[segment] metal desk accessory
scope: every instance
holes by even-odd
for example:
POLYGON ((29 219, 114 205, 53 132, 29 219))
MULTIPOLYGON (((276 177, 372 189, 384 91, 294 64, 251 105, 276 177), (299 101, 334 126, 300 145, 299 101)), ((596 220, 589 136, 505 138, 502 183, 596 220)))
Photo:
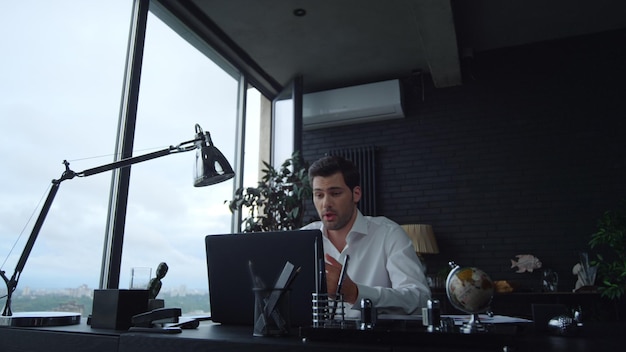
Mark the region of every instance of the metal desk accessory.
POLYGON ((158 308, 160 309, 155 309, 148 312, 137 314, 132 317, 132 325, 129 329, 130 332, 170 333, 179 333, 183 331, 179 326, 168 326, 167 324, 179 322, 179 318, 182 313, 180 308, 158 308))
POLYGON ((349 322, 345 319, 345 304, 343 294, 339 294, 334 299, 330 299, 328 293, 312 293, 312 324, 314 328, 345 328, 349 322))
POLYGON ((580 308, 573 311, 573 316, 564 314, 556 316, 549 320, 548 325, 548 330, 551 334, 563 336, 574 336, 579 334, 582 329, 584 325, 582 319, 582 313, 580 308))
POLYGON ((430 332, 441 331, 440 301, 438 300, 427 300, 427 307, 422 308, 422 317, 423 325, 427 327, 427 331, 430 332))
POLYGON ((361 317, 359 328, 361 330, 372 330, 375 325, 377 316, 375 307, 373 307, 372 300, 365 298, 360 301, 361 317))

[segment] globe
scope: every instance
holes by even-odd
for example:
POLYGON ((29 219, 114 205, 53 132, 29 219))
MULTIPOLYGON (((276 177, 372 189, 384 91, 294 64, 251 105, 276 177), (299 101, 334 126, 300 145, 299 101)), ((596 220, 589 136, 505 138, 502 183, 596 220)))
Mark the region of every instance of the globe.
POLYGON ((472 314, 476 314, 488 310, 494 293, 494 284, 490 277, 483 271, 474 267, 462 267, 450 262, 452 269, 447 278, 446 285, 447 296, 452 305, 459 310, 472 314))

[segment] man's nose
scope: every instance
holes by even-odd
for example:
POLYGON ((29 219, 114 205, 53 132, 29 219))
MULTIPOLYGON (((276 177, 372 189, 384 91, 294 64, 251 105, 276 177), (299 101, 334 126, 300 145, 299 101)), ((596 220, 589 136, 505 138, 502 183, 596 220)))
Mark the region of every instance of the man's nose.
POLYGON ((324 196, 322 200, 322 206, 324 209, 328 209, 332 208, 332 203, 330 197, 326 196, 324 196))

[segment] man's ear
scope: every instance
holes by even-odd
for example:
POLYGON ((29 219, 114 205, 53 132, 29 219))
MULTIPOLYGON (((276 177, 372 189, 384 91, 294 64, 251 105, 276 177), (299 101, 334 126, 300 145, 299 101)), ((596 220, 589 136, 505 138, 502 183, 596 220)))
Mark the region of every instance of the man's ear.
POLYGON ((353 201, 355 204, 359 202, 361 198, 362 194, 361 193, 361 188, 360 186, 356 186, 352 191, 353 197, 353 201))

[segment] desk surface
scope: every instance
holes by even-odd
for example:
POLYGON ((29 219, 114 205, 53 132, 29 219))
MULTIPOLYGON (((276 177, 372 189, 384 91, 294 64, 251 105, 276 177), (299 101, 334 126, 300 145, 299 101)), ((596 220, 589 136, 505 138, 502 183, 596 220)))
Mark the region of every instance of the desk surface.
MULTIPOLYGON (((496 344, 464 343, 474 339, 490 339, 487 335, 472 337, 453 335, 435 337, 407 331, 402 336, 402 332, 378 331, 378 336, 366 332, 352 331, 345 333, 330 334, 322 338, 303 339, 297 331, 290 337, 252 337, 252 327, 244 326, 223 326, 204 321, 197 329, 185 330, 179 334, 158 334, 92 329, 83 322, 79 325, 60 327, 30 328, 0 327, 0 351, 20 352, 25 351, 43 351, 52 352, 61 351, 126 352, 149 351, 153 352, 216 351, 307 351, 344 352, 348 350, 373 351, 403 351, 415 350, 416 345, 422 351, 488 350, 501 352, 502 348, 496 344)), ((580 337, 567 337, 539 335, 527 330, 511 338, 510 342, 515 351, 604 351, 621 350, 626 342, 626 324, 588 323, 580 337)))

